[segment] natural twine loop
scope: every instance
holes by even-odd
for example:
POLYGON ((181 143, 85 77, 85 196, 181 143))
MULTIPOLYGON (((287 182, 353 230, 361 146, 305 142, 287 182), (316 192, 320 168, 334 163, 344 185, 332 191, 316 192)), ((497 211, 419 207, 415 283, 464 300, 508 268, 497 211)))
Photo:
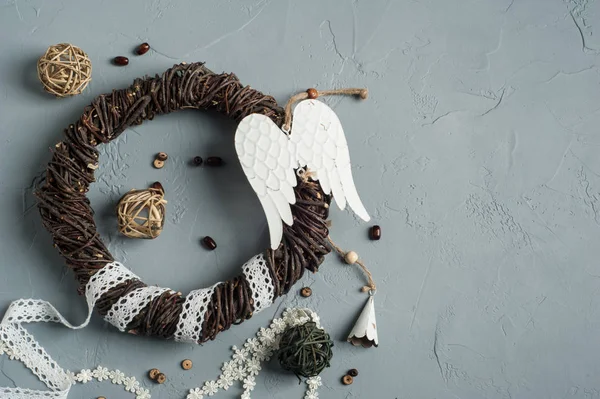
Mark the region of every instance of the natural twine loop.
MULTIPOLYGON (((308 90, 296 94, 289 99, 285 107, 285 115, 284 122, 282 128, 283 132, 289 133, 291 128, 292 112, 292 108, 293 104, 299 101, 304 100, 309 98, 308 90)), ((354 95, 358 96, 363 100, 368 98, 368 89, 364 88, 341 88, 343 89, 323 90, 315 91, 317 97, 321 96, 334 95, 354 95)))
MULTIPOLYGON (((377 288, 373 278, 372 274, 362 260, 358 259, 355 263, 360 267, 367 277, 368 281, 368 284, 364 285, 361 289, 362 292, 368 292, 370 296, 375 293, 377 288)), ((331 248, 335 250, 342 259, 346 256, 347 252, 334 243, 332 239, 328 236, 328 242, 331 248)))
POLYGON ((58 97, 64 97, 79 94, 82 92, 91 80, 92 70, 91 61, 85 52, 78 47, 72 45, 67 43, 62 43, 49 47, 44 55, 39 59, 37 67, 38 76, 44 87, 47 92, 58 97))
POLYGON ((322 372, 325 368, 330 366, 330 361, 333 355, 332 348, 334 345, 329 335, 324 329, 318 328, 314 322, 306 322, 304 324, 289 328, 282 334, 279 347, 278 356, 279 362, 283 369, 293 372, 300 379, 301 376, 307 378, 316 376, 322 372))
POLYGON ((164 194, 163 190, 154 188, 150 188, 143 190, 132 190, 123 196, 120 200, 117 208, 118 218, 118 227, 120 232, 124 235, 131 238, 136 238, 153 239, 159 236, 162 230, 164 224, 165 210, 165 205, 167 202, 164 198, 164 194))

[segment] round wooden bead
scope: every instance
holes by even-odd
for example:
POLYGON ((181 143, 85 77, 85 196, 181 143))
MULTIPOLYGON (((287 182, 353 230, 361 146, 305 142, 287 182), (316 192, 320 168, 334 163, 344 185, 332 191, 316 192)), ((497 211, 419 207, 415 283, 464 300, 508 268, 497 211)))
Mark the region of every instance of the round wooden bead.
POLYGON ((98 399, 107 399, 105 397, 101 396, 99 397, 96 398, 98 399))
POLYGON ((160 384, 163 384, 166 380, 166 375, 162 373, 159 373, 156 378, 156 382, 160 384))
POLYGON ((193 164, 197 166, 201 166, 203 162, 203 161, 202 157, 198 156, 197 156, 193 158, 193 164))
POLYGON ((349 375, 344 375, 342 378, 342 383, 345 385, 349 385, 353 383, 353 377, 349 375))
POLYGON ((190 359, 186 359, 181 362, 181 365, 184 370, 188 370, 192 368, 193 364, 191 360, 190 359))
POLYGON ((168 157, 167 153, 163 152, 159 152, 156 156, 156 159, 158 159, 164 162, 165 161, 169 158, 168 157))
POLYGON ((353 377, 359 376, 358 375, 358 370, 354 368, 352 369, 350 369, 347 374, 353 377))
POLYGON ((379 225, 375 225, 370 228, 370 238, 373 240, 380 240, 381 236, 381 228, 379 225))
POLYGON ((157 158, 153 162, 153 166, 158 169, 160 169, 164 167, 164 161, 162 161, 157 158))
POLYGON ((344 257, 344 261, 348 264, 355 264, 358 260, 358 254, 354 251, 350 251, 346 253, 344 257))
POLYGON ((206 248, 210 250, 213 250, 217 248, 217 245, 215 241, 212 237, 208 236, 205 236, 202 240, 203 243, 206 248))
POLYGON ((318 98, 318 91, 314 88, 310 88, 307 90, 308 98, 310 99, 314 99, 318 98))
POLYGON ((304 297, 310 297, 312 294, 312 289, 309 287, 303 287, 300 292, 301 296, 304 297))
POLYGON ((150 370, 149 369, 148 375, 150 379, 155 380, 157 379, 157 377, 160 373, 160 371, 158 369, 154 368, 150 370))

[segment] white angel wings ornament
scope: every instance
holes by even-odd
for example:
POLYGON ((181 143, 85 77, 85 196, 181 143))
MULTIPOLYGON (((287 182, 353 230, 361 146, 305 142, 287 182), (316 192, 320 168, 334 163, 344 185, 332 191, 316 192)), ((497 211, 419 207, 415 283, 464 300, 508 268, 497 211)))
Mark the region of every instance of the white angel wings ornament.
POLYGON ((340 209, 345 209, 347 203, 357 215, 367 222, 370 218, 358 195, 353 179, 347 142, 339 119, 332 109, 318 100, 310 99, 299 102, 293 113, 293 122, 290 135, 285 134, 269 117, 261 114, 250 114, 239 123, 235 137, 235 147, 242 167, 252 187, 257 194, 266 216, 270 233, 271 249, 278 249, 283 233, 282 221, 291 226, 293 221, 290 205, 295 203, 295 195, 293 189, 296 185, 295 169, 305 167, 310 171, 313 179, 319 181, 324 192, 333 196, 340 209))

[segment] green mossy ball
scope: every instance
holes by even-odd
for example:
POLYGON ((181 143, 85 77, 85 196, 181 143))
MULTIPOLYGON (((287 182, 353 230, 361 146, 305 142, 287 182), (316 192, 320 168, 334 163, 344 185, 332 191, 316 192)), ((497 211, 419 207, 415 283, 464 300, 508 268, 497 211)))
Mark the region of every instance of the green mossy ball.
POLYGON ((304 324, 289 328, 282 334, 278 354, 279 362, 283 369, 293 372, 298 378, 303 377, 308 378, 319 375, 325 368, 330 366, 330 361, 333 355, 332 348, 334 345, 329 335, 325 330, 318 328, 314 322, 308 322, 304 324))

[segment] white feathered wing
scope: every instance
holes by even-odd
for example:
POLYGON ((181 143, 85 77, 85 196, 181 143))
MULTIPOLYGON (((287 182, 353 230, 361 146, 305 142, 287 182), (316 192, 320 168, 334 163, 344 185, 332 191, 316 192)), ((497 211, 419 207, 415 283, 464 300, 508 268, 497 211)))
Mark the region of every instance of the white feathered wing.
POLYGON ((306 100, 299 103, 294 110, 292 130, 290 138, 296 148, 296 156, 300 166, 305 166, 315 174, 313 178, 318 179, 324 192, 328 194, 333 193, 334 198, 340 209, 345 209, 346 201, 355 213, 365 221, 369 222, 370 218, 356 190, 352 174, 348 147, 341 123, 333 110, 325 104, 316 100, 306 100))
POLYGON ((266 215, 270 234, 271 248, 276 249, 280 243, 283 232, 282 220, 290 226, 293 222, 290 205, 295 203, 295 195, 293 189, 296 185, 296 178, 293 170, 298 163, 292 155, 296 152, 291 148, 293 144, 277 125, 269 118, 261 114, 251 114, 243 119, 238 126, 235 137, 235 147, 243 170, 257 195, 266 215))
POLYGON ((355 213, 367 222, 370 218, 358 195, 353 180, 347 143, 339 120, 333 111, 325 104, 315 100, 306 100, 299 103, 295 109, 291 135, 289 137, 269 118, 261 114, 252 114, 244 118, 238 126, 235 137, 235 146, 242 168, 258 197, 266 216, 270 234, 271 248, 276 249, 279 245, 283 232, 282 221, 291 226, 293 222, 290 205, 296 203, 293 189, 296 185, 295 168, 306 166, 313 174, 313 178, 319 180, 324 192, 333 195, 340 208, 344 209, 347 202, 355 213))

